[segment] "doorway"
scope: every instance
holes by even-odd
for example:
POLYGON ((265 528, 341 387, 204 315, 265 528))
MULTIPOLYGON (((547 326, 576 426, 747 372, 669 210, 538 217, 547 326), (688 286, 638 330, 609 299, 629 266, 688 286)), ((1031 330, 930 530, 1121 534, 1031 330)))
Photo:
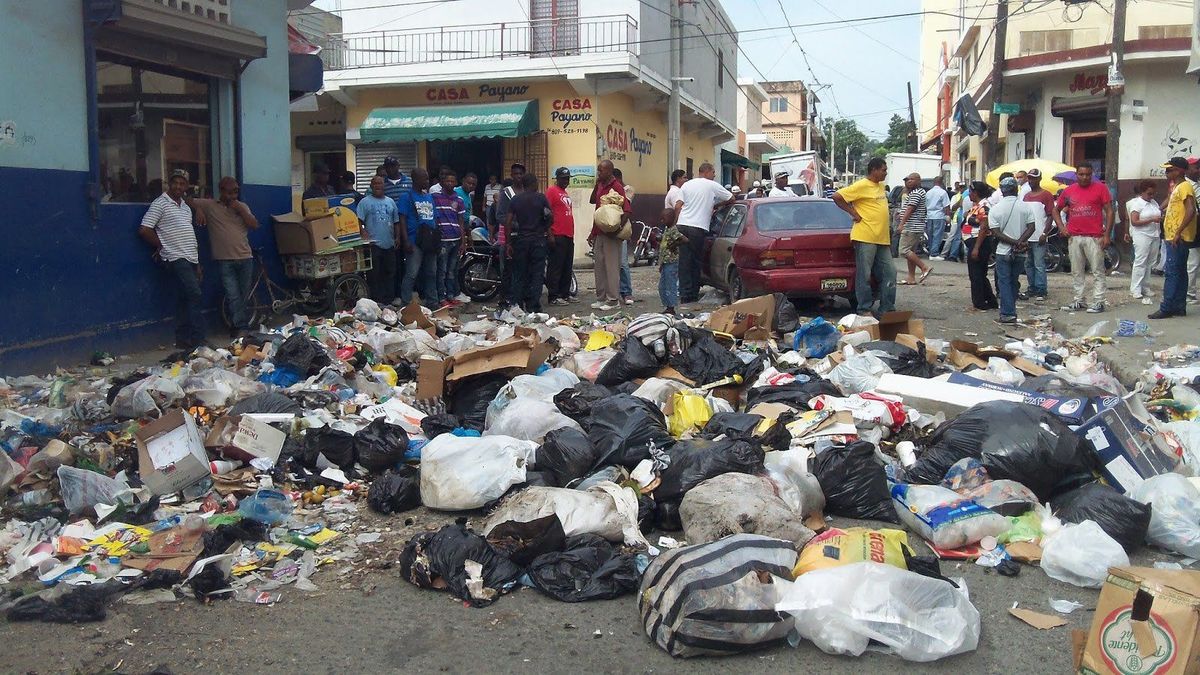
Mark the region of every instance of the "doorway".
POLYGON ((467 173, 474 173, 477 177, 477 187, 473 199, 476 215, 483 217, 483 191, 487 183, 489 175, 495 175, 502 179, 507 173, 503 168, 503 140, 496 138, 481 138, 464 141, 430 141, 426 143, 426 165, 429 169, 431 181, 436 181, 440 169, 444 166, 454 169, 460 182, 467 173))
POLYGON ((1107 144, 1107 136, 1104 117, 1090 117, 1068 118, 1065 154, 1070 164, 1074 167, 1086 164, 1091 166, 1097 180, 1105 181, 1104 162, 1107 144))

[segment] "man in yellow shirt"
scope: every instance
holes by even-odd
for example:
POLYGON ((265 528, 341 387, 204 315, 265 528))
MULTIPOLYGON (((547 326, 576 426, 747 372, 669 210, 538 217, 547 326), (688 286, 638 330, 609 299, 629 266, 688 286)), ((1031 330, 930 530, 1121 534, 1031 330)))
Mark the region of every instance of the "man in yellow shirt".
POLYGON ((891 254, 888 204, 884 184, 888 172, 883 158, 875 157, 867 164, 867 176, 835 192, 832 197, 838 207, 850 215, 854 222, 851 232, 851 239, 855 250, 856 264, 855 290, 858 314, 869 315, 874 304, 878 299, 878 314, 895 310, 896 286, 896 273, 891 254), (871 287, 871 277, 876 280, 879 290, 877 299, 871 287))
POLYGON ((1166 247, 1165 277, 1163 295, 1159 310, 1149 315, 1149 319, 1159 319, 1186 315, 1186 294, 1188 283, 1187 266, 1190 247, 1197 235, 1197 219, 1196 194, 1191 182, 1184 178, 1188 168, 1187 160, 1181 157, 1174 157, 1162 165, 1169 183, 1173 186, 1167 201, 1163 222, 1164 240, 1166 247))

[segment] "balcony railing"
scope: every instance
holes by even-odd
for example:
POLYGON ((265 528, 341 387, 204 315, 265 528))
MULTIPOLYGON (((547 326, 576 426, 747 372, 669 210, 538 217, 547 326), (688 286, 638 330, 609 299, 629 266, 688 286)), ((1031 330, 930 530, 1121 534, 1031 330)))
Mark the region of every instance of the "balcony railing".
POLYGON ((329 70, 484 59, 520 59, 573 56, 583 54, 623 52, 636 53, 637 21, 627 14, 596 17, 563 17, 541 20, 488 24, 330 35, 320 55, 329 70))

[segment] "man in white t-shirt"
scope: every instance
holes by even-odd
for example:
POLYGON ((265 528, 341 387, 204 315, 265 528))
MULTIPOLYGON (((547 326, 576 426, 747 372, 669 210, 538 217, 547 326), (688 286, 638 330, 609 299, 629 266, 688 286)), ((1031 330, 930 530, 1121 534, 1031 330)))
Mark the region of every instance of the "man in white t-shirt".
POLYGON ((735 202, 736 198, 732 192, 714 181, 715 169, 711 163, 705 162, 699 167, 698 176, 684 183, 680 189, 680 195, 673 207, 675 211, 675 222, 678 229, 687 239, 687 251, 681 251, 680 262, 680 303, 693 303, 698 300, 702 265, 703 247, 710 230, 714 208, 735 202))
POLYGON ((1002 196, 998 203, 990 209, 988 216, 989 235, 998 241, 995 252, 997 285, 999 290, 999 324, 1011 324, 1017 322, 1016 307, 1020 275, 1024 268, 1024 254, 1028 246, 1027 242, 1034 232, 1036 219, 1030 204, 1018 198, 1019 187, 1015 177, 1006 177, 1000 181, 1000 192, 1002 196))
POLYGON ((794 192, 788 185, 789 175, 787 171, 780 171, 775 174, 774 179, 774 185, 768 193, 767 197, 792 197, 796 196, 794 192))
POLYGON ((671 173, 669 189, 666 194, 664 202, 664 208, 674 210, 676 203, 680 200, 681 187, 687 181, 686 172, 681 169, 676 169, 671 173))

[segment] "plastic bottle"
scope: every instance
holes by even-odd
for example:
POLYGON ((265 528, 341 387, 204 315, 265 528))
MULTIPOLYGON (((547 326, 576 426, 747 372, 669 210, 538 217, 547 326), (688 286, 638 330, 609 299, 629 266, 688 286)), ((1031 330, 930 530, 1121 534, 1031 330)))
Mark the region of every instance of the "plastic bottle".
POLYGON ((8 507, 16 509, 27 507, 45 506, 53 502, 53 495, 49 489, 41 489, 26 492, 15 496, 9 499, 7 503, 8 507))
POLYGON ((210 470, 213 475, 223 475, 231 472, 240 467, 241 463, 239 462, 224 460, 215 460, 210 462, 210 470))

